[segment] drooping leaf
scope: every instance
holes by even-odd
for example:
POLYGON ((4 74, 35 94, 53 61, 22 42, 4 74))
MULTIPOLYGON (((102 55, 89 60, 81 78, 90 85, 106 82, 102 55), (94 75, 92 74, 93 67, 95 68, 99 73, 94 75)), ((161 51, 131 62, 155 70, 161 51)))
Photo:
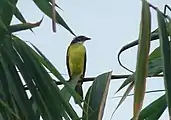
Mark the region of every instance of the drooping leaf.
MULTIPOLYGON (((58 117, 63 116, 64 109, 72 119, 78 119, 78 117, 76 113, 73 109, 70 103, 66 102, 62 95, 60 90, 59 89, 56 85, 52 78, 50 78, 48 74, 49 74, 46 70, 44 66, 43 66, 45 61, 42 58, 42 53, 40 57, 33 49, 32 49, 18 38, 14 36, 15 41, 18 41, 16 45, 18 44, 19 46, 21 43, 24 48, 23 47, 20 51, 20 53, 23 57, 24 54, 23 51, 28 53, 26 54, 29 55, 26 59, 25 57, 25 61, 29 62, 25 64, 29 64, 27 65, 33 64, 30 66, 34 67, 33 65, 37 63, 38 66, 36 66, 41 68, 36 70, 43 70, 41 73, 43 74, 40 81, 36 81, 34 82, 38 85, 37 87, 41 90, 39 90, 41 95, 43 96, 47 96, 48 93, 47 101, 44 100, 47 100, 43 98, 44 101, 46 105, 50 102, 53 107, 51 108, 58 110, 58 114, 61 114, 58 117), (33 59, 36 63, 28 63, 30 62, 29 59, 33 59), (46 91, 48 90, 47 87, 51 91, 50 94, 46 91), (52 86, 50 87, 46 86, 48 85, 52 86), (52 98, 50 100, 50 96, 54 98, 52 98), (42 84, 40 86, 37 84, 42 84), (59 103, 57 104, 56 104, 57 101, 59 103), (51 100, 56 99, 53 101, 51 100), (41 80, 45 79, 44 80, 44 81, 41 80), (56 102, 54 103, 52 103, 52 102, 56 102), (32 58, 27 58, 30 57, 32 58), (43 90, 44 91, 40 91, 42 90, 43 90), (53 105, 55 104, 56 106, 53 105), (22 50, 23 49, 25 50, 22 50), (39 83, 40 82, 42 83, 39 83), (42 88, 39 88, 40 87, 42 88)), ((56 111, 55 113, 51 111, 48 113, 52 114, 56 114, 54 116, 54 119, 58 118, 56 117, 55 116, 57 115, 56 111)), ((46 65, 48 69, 52 67, 47 65, 52 64, 49 62, 50 63, 46 65)), ((34 76, 40 77, 41 74, 36 74, 34 76)), ((55 68, 54 67, 53 72, 55 71, 55 73, 57 72, 55 68)), ((34 68, 29 68, 34 70, 36 69, 34 68)), ((47 108, 53 110, 50 108, 48 108, 48 106, 46 106, 47 108)), ((39 71, 37 71, 37 72, 41 72, 39 71)), ((35 74, 36 72, 35 70, 35 74)))
POLYGON ((18 32, 24 30, 26 30, 40 26, 41 23, 43 19, 41 19, 41 20, 35 23, 27 23, 19 24, 11 25, 9 28, 9 30, 12 34, 14 32, 18 32))
POLYGON ((2 47, 1 46, 0 52, 1 56, 0 58, 0 62, 4 71, 6 79, 8 82, 10 89, 10 90, 14 96, 17 101, 18 102, 20 103, 19 106, 21 110, 22 110, 25 115, 26 120, 32 119, 36 118, 33 116, 35 116, 34 112, 32 110, 30 103, 28 99, 25 91, 23 86, 22 85, 22 81, 21 83, 20 79, 17 79, 18 77, 16 73, 17 73, 14 65, 11 61, 11 60, 7 54, 5 54, 5 49, 2 47))
MULTIPOLYGON (((36 77, 32 75, 31 74, 31 70, 29 68, 30 64, 27 61, 28 60, 30 59, 26 59, 26 61, 24 59, 26 56, 27 55, 23 55, 20 51, 21 51, 20 47, 19 47, 14 44, 13 44, 15 40, 18 40, 15 38, 11 38, 11 41, 10 39, 6 39, 4 44, 7 50, 6 51, 6 55, 10 56, 11 60, 12 60, 13 64, 15 64, 19 71, 20 71, 21 75, 26 83, 27 83, 27 86, 29 86, 29 90, 30 90, 32 96, 36 102, 36 103, 40 110, 42 114, 42 117, 46 119, 47 117, 50 120, 51 120, 49 111, 47 110, 47 106, 46 106, 42 97, 40 93, 37 89, 33 81, 36 77)), ((19 103, 18 105, 20 105, 19 103)), ((32 106, 31 104, 30 106, 32 106)), ((25 115, 24 113, 23 115, 25 115)))
MULTIPOLYGON (((66 81, 59 72, 58 70, 57 72, 57 70, 48 59, 44 56, 40 50, 38 50, 38 48, 32 44, 30 43, 41 56, 42 57, 38 57, 38 58, 41 62, 53 75, 57 77, 58 81, 59 79, 61 83, 63 83, 68 92, 75 98, 79 98, 79 96, 77 92, 69 85, 70 84, 66 82, 66 81)), ((37 56, 38 56, 35 52, 34 54, 37 56)), ((75 79, 74 82, 76 82, 75 79)), ((80 106, 81 108, 81 105, 80 106)))
MULTIPOLYGON (((33 0, 37 6, 38 6, 40 10, 44 12, 45 14, 51 18, 52 18, 52 5, 46 0, 40 0, 42 1, 38 0, 33 0)), ((72 31, 63 19, 56 10, 56 16, 55 14, 56 18, 56 23, 58 23, 64 27, 66 29, 72 34, 75 36, 74 32, 72 31)))

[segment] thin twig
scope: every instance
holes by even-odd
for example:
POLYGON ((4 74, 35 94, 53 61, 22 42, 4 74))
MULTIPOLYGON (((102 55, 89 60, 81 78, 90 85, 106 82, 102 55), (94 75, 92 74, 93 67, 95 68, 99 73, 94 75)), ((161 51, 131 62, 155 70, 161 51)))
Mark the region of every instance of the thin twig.
POLYGON ((166 11, 167 9, 171 11, 171 9, 169 5, 168 7, 167 3, 164 8, 164 13, 166 16, 166 11))
POLYGON ((56 23, 56 19, 55 6, 55 0, 51 0, 52 2, 52 22, 53 32, 56 32, 56 24, 55 21, 56 23))
MULTIPOLYGON (((152 93, 164 92, 166 90, 150 90, 152 91, 147 91, 144 93, 149 93, 147 94, 152 93)), ((116 97, 111 97, 111 99, 120 98, 124 96, 114 96, 116 97)), ((135 95, 133 94, 129 94, 128 97, 135 95)))
MULTIPOLYGON (((149 3, 148 3, 150 7, 154 9, 155 11, 159 11, 159 9, 151 4, 149 3)), ((164 9, 164 13, 161 12, 163 16, 167 18, 169 16, 165 15, 165 13, 166 11, 164 9)), ((165 7, 168 7, 168 9, 171 8, 166 5, 165 7)))

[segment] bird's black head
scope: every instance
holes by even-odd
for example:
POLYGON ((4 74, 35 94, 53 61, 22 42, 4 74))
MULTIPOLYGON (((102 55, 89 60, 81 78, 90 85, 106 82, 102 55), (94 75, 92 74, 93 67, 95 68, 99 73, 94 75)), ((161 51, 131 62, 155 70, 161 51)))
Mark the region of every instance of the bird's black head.
POLYGON ((76 37, 72 40, 71 44, 78 43, 78 42, 83 43, 86 41, 91 39, 91 38, 84 36, 78 36, 76 37))

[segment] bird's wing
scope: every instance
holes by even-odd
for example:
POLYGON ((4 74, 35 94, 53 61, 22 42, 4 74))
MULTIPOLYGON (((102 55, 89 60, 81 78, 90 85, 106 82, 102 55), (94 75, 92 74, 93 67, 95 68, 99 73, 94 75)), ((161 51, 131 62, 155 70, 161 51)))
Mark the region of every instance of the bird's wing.
POLYGON ((69 54, 68 54, 70 46, 69 46, 67 50, 66 59, 66 63, 69 76, 71 79, 71 72, 69 66, 69 54))
POLYGON ((86 66, 87 59, 86 56, 87 58, 86 53, 85 51, 84 61, 84 65, 83 74, 83 78, 85 76, 86 66))

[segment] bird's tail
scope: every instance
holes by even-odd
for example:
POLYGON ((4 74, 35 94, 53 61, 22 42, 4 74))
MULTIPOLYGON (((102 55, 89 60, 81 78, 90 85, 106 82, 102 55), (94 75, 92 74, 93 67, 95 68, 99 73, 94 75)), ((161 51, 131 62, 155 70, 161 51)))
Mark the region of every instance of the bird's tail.
MULTIPOLYGON (((83 92, 82 85, 78 83, 75 88, 75 90, 81 97, 83 100, 83 92)), ((78 104, 78 103, 75 99, 75 103, 78 104)), ((81 100, 81 102, 82 102, 82 101, 81 100)))

